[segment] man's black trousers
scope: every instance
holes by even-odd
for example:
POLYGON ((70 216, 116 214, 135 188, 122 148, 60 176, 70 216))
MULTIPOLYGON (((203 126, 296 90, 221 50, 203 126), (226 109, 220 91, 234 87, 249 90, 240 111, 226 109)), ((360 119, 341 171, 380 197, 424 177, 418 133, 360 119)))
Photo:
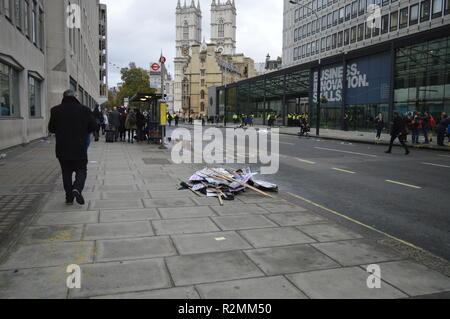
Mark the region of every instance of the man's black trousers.
POLYGON ((84 188, 87 176, 87 166, 88 160, 60 160, 59 159, 62 171, 64 188, 66 193, 66 199, 73 199, 73 190, 76 189, 81 193, 84 188), (73 173, 75 173, 75 181, 73 181, 73 173))

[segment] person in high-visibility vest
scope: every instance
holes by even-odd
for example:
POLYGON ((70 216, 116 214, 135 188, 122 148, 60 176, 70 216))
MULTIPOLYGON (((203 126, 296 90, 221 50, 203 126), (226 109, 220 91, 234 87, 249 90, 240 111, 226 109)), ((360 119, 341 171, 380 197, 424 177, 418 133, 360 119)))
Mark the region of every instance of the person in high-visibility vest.
POLYGON ((288 115, 288 125, 289 127, 292 126, 292 118, 293 120, 292 115, 290 112, 288 115))
POLYGON ((233 115, 233 123, 236 124, 237 124, 238 120, 238 116, 235 112, 233 115))
POLYGON ((271 127, 272 125, 272 117, 270 113, 267 115, 268 126, 271 127))

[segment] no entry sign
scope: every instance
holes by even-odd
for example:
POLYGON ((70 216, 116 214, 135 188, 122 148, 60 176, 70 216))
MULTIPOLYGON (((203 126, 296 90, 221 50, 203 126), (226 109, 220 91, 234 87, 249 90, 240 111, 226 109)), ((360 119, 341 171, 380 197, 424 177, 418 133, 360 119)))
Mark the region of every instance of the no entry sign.
POLYGON ((153 63, 151 66, 151 69, 154 71, 159 71, 160 67, 161 66, 157 63, 153 63))

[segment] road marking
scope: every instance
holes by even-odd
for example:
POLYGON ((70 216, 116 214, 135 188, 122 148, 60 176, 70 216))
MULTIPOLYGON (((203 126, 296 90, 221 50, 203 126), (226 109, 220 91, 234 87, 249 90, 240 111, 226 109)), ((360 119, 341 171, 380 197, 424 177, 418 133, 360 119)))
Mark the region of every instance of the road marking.
POLYGON ((423 162, 422 164, 424 165, 435 166, 439 167, 450 168, 450 166, 438 164, 429 163, 423 162))
POLYGON ((437 155, 441 157, 446 157, 450 158, 450 155, 437 155))
POLYGON ((387 182, 400 185, 416 189, 422 189, 422 187, 417 186, 404 183, 396 181, 390 180, 384 180, 387 182))
POLYGON ((353 152, 349 151, 345 151, 334 149, 327 148, 315 147, 316 149, 332 151, 344 153, 359 155, 373 157, 377 157, 377 155, 368 154, 362 153, 353 152))
POLYGON ((296 145, 294 143, 280 142, 279 143, 279 144, 292 145, 290 146, 296 145))
POLYGON ((324 206, 309 200, 298 195, 293 194, 288 192, 288 194, 296 198, 306 202, 321 209, 338 216, 345 219, 376 232, 384 235, 390 238, 400 242, 408 246, 426 253, 426 250, 415 245, 388 234, 373 227, 365 224, 345 215, 342 214, 328 208, 324 206))
POLYGON ((316 163, 311 161, 305 160, 298 158, 296 158, 298 161, 309 164, 316 164, 316 163))
POLYGON ((355 174, 357 173, 352 171, 336 168, 331 168, 334 170, 347 173, 351 174, 355 174))

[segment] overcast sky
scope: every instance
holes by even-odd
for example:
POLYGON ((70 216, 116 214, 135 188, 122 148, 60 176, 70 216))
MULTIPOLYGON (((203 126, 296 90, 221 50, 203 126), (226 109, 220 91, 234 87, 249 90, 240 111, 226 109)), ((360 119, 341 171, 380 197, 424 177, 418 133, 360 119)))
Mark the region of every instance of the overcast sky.
MULTIPOLYGON (((106 3, 108 7, 108 46, 109 62, 120 67, 125 67, 130 62, 134 62, 140 67, 149 69, 150 63, 158 60, 162 49, 168 61, 168 67, 173 76, 173 60, 175 56, 175 11, 178 0, 167 0, 163 1, 155 0, 101 0, 102 3, 106 3)), ((243 53, 258 62, 263 62, 268 52, 272 58, 282 55, 283 0, 235 0, 237 11, 237 53, 243 53)), ((208 42, 210 38, 210 7, 212 0, 200 0, 202 11, 202 22, 203 26, 202 35, 208 42)), ((115 86, 120 81, 120 70, 109 64, 109 87, 115 86)), ((189 5, 192 0, 186 0, 189 5)), ((222 4, 227 0, 221 0, 222 4)))

